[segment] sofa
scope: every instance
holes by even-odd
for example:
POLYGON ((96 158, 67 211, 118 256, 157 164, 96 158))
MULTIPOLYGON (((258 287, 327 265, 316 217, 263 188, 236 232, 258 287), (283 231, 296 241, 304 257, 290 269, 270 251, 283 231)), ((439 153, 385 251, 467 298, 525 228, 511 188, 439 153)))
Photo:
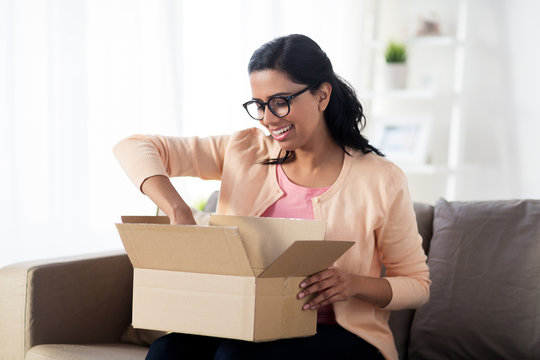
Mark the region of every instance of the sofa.
MULTIPOLYGON (((432 281, 430 301, 420 309, 395 311, 391 314, 390 323, 401 359, 540 359, 540 200, 516 200, 473 202, 450 202, 440 199, 434 206, 418 203, 414 205, 418 226, 428 258, 432 281)), ((132 267, 125 253, 119 252, 93 254, 70 258, 18 263, 0 269, 0 359, 26 359, 30 360, 61 359, 144 359, 149 345, 160 333, 130 328, 132 275, 132 267)))

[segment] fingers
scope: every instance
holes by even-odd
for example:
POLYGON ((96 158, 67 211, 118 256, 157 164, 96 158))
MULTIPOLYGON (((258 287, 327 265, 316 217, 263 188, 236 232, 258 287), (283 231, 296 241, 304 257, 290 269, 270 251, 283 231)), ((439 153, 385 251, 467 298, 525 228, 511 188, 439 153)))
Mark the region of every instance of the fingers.
POLYGON ((312 275, 304 280, 300 285, 301 288, 307 288, 316 283, 326 279, 331 278, 334 274, 333 275, 334 271, 333 267, 328 269, 324 270, 313 275, 312 275))
MULTIPOLYGON (((302 307, 304 310, 311 309, 317 309, 324 305, 333 303, 333 302, 345 300, 347 297, 345 294, 344 288, 341 284, 327 281, 327 282, 316 283, 318 290, 313 290, 314 284, 310 289, 310 294, 315 294, 315 297, 308 302, 302 307)), ((304 294, 308 291, 303 291, 304 294)), ((303 295, 308 296, 309 294, 303 295)))
POLYGON ((303 298, 315 293, 319 294, 325 292, 329 292, 338 285, 335 277, 330 277, 320 281, 314 282, 307 286, 303 288, 301 292, 298 294, 298 298, 303 298))
POLYGON ((303 307, 304 310, 311 309, 317 309, 322 306, 346 299, 347 297, 346 285, 344 279, 336 268, 331 268, 313 275, 305 279, 300 285, 302 289, 298 296, 299 299, 305 298, 315 293, 315 297, 308 302, 303 307))
POLYGON ((326 298, 323 297, 327 295, 319 295, 316 297, 311 301, 303 305, 302 309, 305 310, 316 310, 326 305, 329 305, 335 302, 344 300, 347 299, 339 294, 337 294, 326 298))

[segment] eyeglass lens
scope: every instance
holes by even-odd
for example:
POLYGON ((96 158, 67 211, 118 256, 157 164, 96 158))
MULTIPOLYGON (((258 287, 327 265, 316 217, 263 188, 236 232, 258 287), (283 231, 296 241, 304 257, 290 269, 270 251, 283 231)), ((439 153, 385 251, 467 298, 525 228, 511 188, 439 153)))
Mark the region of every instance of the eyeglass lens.
MULTIPOLYGON (((287 100, 282 98, 273 98, 269 100, 268 105, 273 114, 279 117, 286 116, 289 112, 289 104, 287 100)), ((249 113, 253 118, 260 119, 264 118, 264 110, 265 110, 263 105, 257 102, 253 102, 247 105, 247 109, 249 113)))

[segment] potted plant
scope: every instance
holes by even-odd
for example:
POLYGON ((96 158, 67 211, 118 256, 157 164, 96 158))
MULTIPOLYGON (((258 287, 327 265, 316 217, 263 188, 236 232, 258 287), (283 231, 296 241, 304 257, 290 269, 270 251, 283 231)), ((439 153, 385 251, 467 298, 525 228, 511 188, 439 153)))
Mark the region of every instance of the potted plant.
POLYGON ((406 87, 406 63, 407 57, 406 44, 397 42, 391 41, 387 45, 385 52, 386 68, 386 84, 389 89, 401 89, 406 87))

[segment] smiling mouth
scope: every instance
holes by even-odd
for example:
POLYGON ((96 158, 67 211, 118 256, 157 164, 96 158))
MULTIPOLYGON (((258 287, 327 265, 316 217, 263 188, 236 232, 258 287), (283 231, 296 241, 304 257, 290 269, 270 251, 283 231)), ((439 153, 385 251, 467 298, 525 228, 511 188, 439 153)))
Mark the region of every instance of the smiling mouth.
POLYGON ((275 137, 279 137, 281 136, 288 131, 293 127, 292 123, 291 125, 284 127, 278 130, 272 131, 273 136, 275 137))

